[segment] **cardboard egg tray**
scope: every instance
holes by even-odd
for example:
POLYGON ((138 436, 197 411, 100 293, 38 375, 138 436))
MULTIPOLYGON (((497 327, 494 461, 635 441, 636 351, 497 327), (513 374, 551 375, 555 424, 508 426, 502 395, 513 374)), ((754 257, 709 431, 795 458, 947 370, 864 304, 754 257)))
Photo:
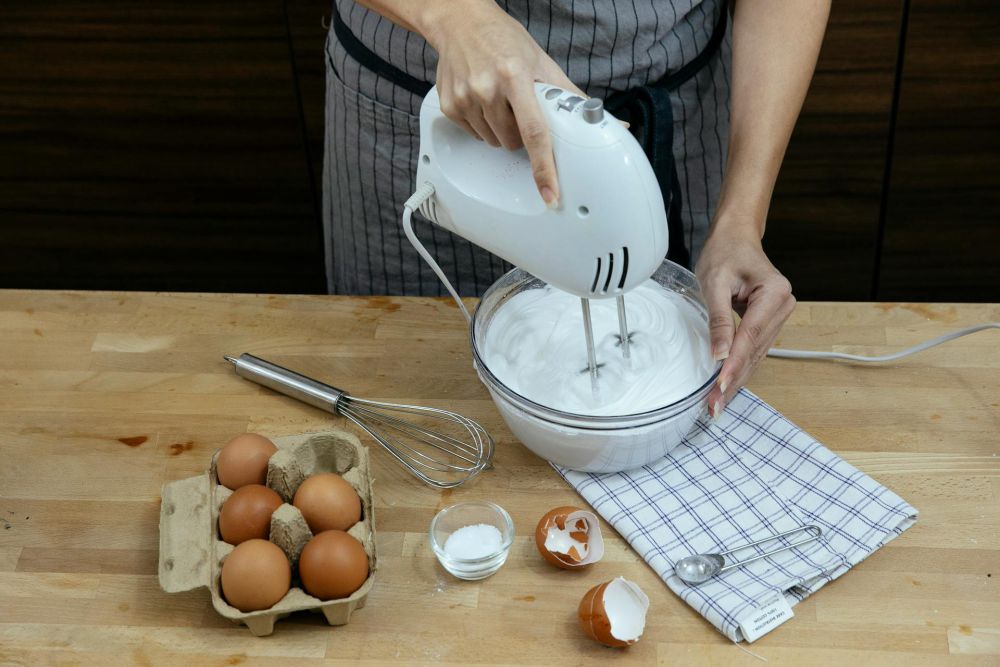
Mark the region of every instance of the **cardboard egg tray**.
POLYGON ((372 587, 377 561, 368 452, 353 434, 336 430, 271 439, 279 449, 269 461, 266 484, 280 495, 284 502, 271 516, 270 541, 282 548, 292 564, 292 589, 270 609, 244 613, 226 603, 221 591, 220 576, 222 563, 234 547, 221 539, 218 530, 219 509, 232 492, 218 483, 216 475, 217 451, 206 473, 163 485, 160 519, 159 583, 166 592, 181 592, 204 586, 209 588, 214 609, 224 617, 247 626, 255 636, 272 634, 275 621, 297 611, 307 610, 323 614, 330 625, 347 624, 353 612, 363 606, 372 587), (311 596, 302 589, 297 574, 298 557, 312 534, 298 509, 290 504, 299 484, 311 475, 323 472, 336 472, 355 488, 362 501, 362 519, 347 532, 362 543, 369 559, 369 576, 359 589, 347 598, 324 601, 311 596))

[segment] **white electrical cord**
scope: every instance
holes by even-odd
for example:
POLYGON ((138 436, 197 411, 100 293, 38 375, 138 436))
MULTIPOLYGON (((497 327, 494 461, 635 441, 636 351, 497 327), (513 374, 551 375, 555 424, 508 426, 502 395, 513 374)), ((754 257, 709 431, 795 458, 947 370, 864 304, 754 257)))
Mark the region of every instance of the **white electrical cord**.
POLYGON ((803 359, 840 360, 875 363, 890 362, 922 351, 960 337, 988 329, 1000 328, 1000 323, 985 323, 955 331, 923 342, 919 344, 894 353, 877 356, 866 356, 834 352, 815 351, 773 348, 769 349, 768 356, 779 358, 803 359))
MULTIPOLYGON (((767 355, 776 358, 832 360, 841 360, 870 363, 881 363, 893 361, 922 351, 960 337, 988 329, 1000 328, 1000 323, 985 323, 946 334, 894 353, 877 356, 866 356, 834 352, 770 348, 767 355)), ((412 226, 412 214, 434 194, 434 187, 428 182, 424 182, 404 203, 402 222, 403 229, 409 241, 445 286, 458 306, 467 321, 471 324, 472 319, 462 300, 441 268, 417 237, 412 226)))
POLYGON ((405 201, 403 210, 402 225, 406 236, 421 257, 431 268, 447 289, 460 309, 467 322, 471 324, 472 318, 461 299, 441 268, 416 236, 412 226, 412 213, 416 210, 428 199, 434 194, 434 188, 429 182, 425 182, 405 201))

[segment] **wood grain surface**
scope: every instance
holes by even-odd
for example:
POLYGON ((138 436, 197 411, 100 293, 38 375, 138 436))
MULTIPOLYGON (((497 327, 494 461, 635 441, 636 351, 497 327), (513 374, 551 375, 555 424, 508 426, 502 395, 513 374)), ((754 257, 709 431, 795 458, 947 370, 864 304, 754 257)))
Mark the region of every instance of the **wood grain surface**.
MULTIPOLYGON (((760 661, 732 644, 673 594, 606 525, 607 555, 586 572, 556 571, 537 555, 531 537, 537 519, 550 507, 581 502, 550 468, 511 437, 472 369, 465 327, 455 307, 444 300, 243 295, 0 291, 0 629, 0 665, 78 664, 307 665, 349 663, 558 665, 607 663, 757 665, 760 661), (463 489, 443 493, 421 486, 372 445, 380 570, 369 602, 346 627, 330 628, 316 615, 296 615, 279 623, 273 636, 261 639, 217 616, 204 589, 169 596, 160 590, 156 576, 160 485, 204 471, 213 450, 245 429, 278 435, 321 429, 332 423, 326 415, 237 378, 221 355, 250 351, 368 397, 446 406, 480 420, 498 439, 496 467, 463 489), (510 560, 494 577, 478 583, 458 582, 441 571, 427 545, 426 530, 436 510, 453 501, 490 498, 509 509, 518 533, 510 560), (653 599, 644 638, 624 653, 586 640, 576 625, 576 604, 590 586, 618 575, 635 580, 653 599)), ((746 649, 774 664, 996 664, 1000 657, 1000 460, 998 456, 1000 351, 996 332, 984 332, 883 368, 767 359, 750 384, 753 390, 849 461, 899 493, 922 512, 915 527, 795 608, 795 618, 746 649)), ((954 328, 1000 317, 1000 305, 800 303, 781 336, 780 345, 874 353, 893 350, 954 328)))
POLYGON ((904 298, 904 294, 921 294, 925 300, 997 301, 1000 297, 1000 253, 996 252, 1000 235, 1000 77, 1000 52, 996 36, 1000 30, 1000 4, 987 0, 910 0, 910 5, 898 111, 877 298, 889 300, 904 298))

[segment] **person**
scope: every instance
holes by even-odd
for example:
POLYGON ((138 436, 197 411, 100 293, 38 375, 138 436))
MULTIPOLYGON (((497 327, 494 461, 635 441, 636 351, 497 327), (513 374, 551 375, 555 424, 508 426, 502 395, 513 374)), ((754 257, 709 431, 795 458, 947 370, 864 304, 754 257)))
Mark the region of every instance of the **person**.
MULTIPOLYGON (((399 221, 404 200, 413 192, 419 137, 419 109, 423 94, 436 82, 444 114, 471 134, 495 147, 527 150, 540 197, 550 206, 559 203, 560 186, 549 135, 532 89, 538 81, 590 96, 622 100, 620 110, 628 116, 637 99, 660 100, 630 119, 658 119, 651 140, 673 158, 655 169, 671 211, 670 252, 695 268, 708 304, 713 357, 725 361, 709 399, 709 412, 717 418, 763 357, 796 304, 788 281, 769 261, 762 246, 766 217, 778 170, 815 66, 830 7, 830 0, 597 0, 421 0, 337 0, 326 50, 327 79, 323 217, 328 288, 333 293, 442 295, 442 286, 403 237, 399 221)), ((510 267, 485 251, 426 222, 417 231, 462 295, 478 295, 510 267)))

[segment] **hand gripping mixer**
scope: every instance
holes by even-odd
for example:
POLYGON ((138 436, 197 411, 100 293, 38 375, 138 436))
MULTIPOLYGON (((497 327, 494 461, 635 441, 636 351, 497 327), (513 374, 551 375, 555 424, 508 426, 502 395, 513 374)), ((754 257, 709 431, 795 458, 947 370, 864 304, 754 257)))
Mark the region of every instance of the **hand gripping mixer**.
POLYGON ((536 83, 535 91, 550 131, 562 198, 553 210, 547 207, 538 193, 526 150, 509 151, 478 141, 443 115, 436 86, 424 98, 420 114, 420 153, 416 178, 419 187, 405 204, 403 222, 407 237, 449 290, 468 320, 470 316, 449 281, 412 231, 411 212, 418 209, 427 219, 491 252, 553 286, 580 297, 589 373, 596 383, 598 369, 588 299, 616 298, 622 354, 629 357, 629 338, 623 294, 648 279, 661 264, 668 250, 668 229, 664 204, 655 175, 640 145, 614 117, 604 111, 601 99, 584 99, 554 86, 536 83))

